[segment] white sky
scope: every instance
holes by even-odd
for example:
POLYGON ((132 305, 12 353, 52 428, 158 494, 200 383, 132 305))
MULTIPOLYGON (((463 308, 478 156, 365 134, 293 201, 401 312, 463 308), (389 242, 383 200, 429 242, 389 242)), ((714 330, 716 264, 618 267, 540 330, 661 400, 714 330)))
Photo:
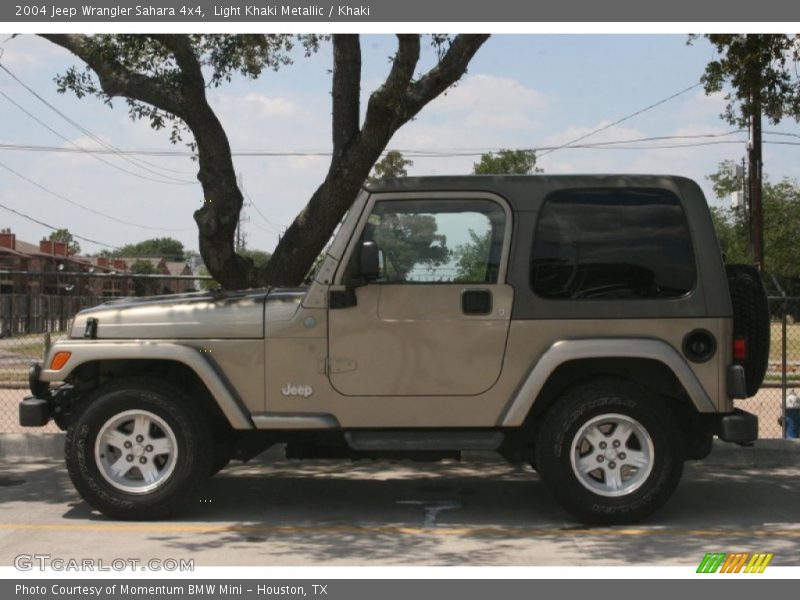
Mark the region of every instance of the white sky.
MULTIPOLYGON (((497 34, 479 52, 461 83, 424 109, 418 118, 397 133, 388 149, 455 152, 524 147, 557 146, 668 97, 696 83, 714 52, 704 40, 688 46, 685 35, 589 35, 497 34)), ((86 154, 35 152, 0 148, 0 163, 63 197, 58 198, 0 167, 0 203, 52 225, 116 246, 166 234, 181 240, 188 249, 198 248, 192 213, 203 197, 198 184, 176 185, 141 179, 158 173, 189 182, 195 181, 193 161, 186 157, 139 157, 150 164, 134 166, 113 155, 101 158, 140 176, 123 173, 86 154), (68 199, 117 219, 157 229, 120 223, 68 203, 68 199)), ((252 81, 239 80, 209 93, 235 151, 322 153, 330 151, 330 47, 326 47, 310 59, 298 57, 294 65, 252 81)), ((1 62, 65 115, 118 148, 182 152, 186 148, 169 144, 167 133, 152 131, 146 123, 130 121, 122 99, 110 109, 97 100, 57 94, 52 78, 75 61, 63 50, 35 36, 0 34, 1 62)), ((247 247, 272 250, 281 229, 288 225, 322 180, 327 167, 327 156, 235 157, 247 193, 258 208, 246 207, 247 247)), ((713 139, 724 144, 664 149, 562 149, 542 157, 539 165, 548 173, 669 173, 693 177, 711 195, 706 177, 724 159, 740 160, 745 152, 746 132, 713 139)), ((734 129, 718 118, 725 101, 696 88, 585 141, 631 140, 657 136, 725 134, 734 129)), ((0 144, 72 147, 68 143, 0 96, 0 144)), ((97 144, 36 99, 5 73, 0 71, 0 91, 71 142, 87 149, 97 144)), ((363 97, 385 77, 394 47, 393 35, 364 35, 363 97)), ((800 178, 800 146, 767 143, 764 152, 765 172, 773 179, 800 178)), ((478 156, 413 158, 412 175, 469 173, 478 156)), ((50 233, 46 228, 0 209, 0 227, 10 227, 20 238, 33 243, 50 233)), ((787 120, 776 127, 765 123, 765 131, 800 134, 799 124, 787 120)), ((84 252, 96 252, 102 247, 81 241, 84 252)), ((800 141, 769 134, 766 141, 800 141)), ((686 139, 661 142, 685 144, 708 140, 686 139)), ((429 53, 423 66, 430 66, 433 59, 429 53)))

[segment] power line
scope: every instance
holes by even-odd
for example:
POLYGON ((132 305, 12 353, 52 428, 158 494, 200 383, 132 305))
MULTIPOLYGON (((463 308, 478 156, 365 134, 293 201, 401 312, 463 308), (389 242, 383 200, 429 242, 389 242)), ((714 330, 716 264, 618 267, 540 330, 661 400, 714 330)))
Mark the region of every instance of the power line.
MULTIPOLYGON (((240 176, 239 182, 239 186, 243 194, 248 201, 250 206, 254 208, 259 215, 266 223, 272 227, 279 228, 269 233, 275 233, 280 234, 282 230, 281 226, 273 222, 264 215, 252 199, 245 188, 243 184, 243 180, 240 176)), ((263 227, 262 230, 267 231, 263 227)))
MULTIPOLYGON (((74 127, 86 135, 111 151, 111 153, 119 153, 119 149, 107 142, 72 119, 50 103, 12 72, 4 65, 0 62, 0 69, 6 72, 9 76, 46 106, 74 127)), ((184 172, 168 168, 152 163, 145 161, 134 161, 119 154, 125 160, 140 168, 162 177, 173 178, 168 175, 164 175, 142 165, 148 165, 156 168, 183 174, 184 172)), ((196 183, 194 182, 188 182, 182 181, 182 183, 196 183)), ((176 178, 175 181, 181 181, 176 178)))
POLYGON ((762 131, 762 133, 770 135, 782 136, 789 137, 800 138, 800 134, 794 133, 774 131, 764 130, 766 131, 762 131))
MULTIPOLYGON (((246 150, 242 151, 232 151, 231 156, 248 157, 258 157, 262 156, 271 157, 328 157, 332 155, 332 151, 279 151, 257 150, 246 150)), ((99 148, 84 148, 80 151, 97 154, 122 154, 128 156, 138 155, 160 157, 190 157, 194 154, 187 151, 151 150, 141 149, 112 151, 99 148)), ((63 147, 28 144, 1 144, 6 149, 14 149, 27 151, 58 152, 74 153, 79 151, 77 150, 63 147)))
POLYGON ((571 146, 570 149, 610 150, 658 150, 667 149, 688 148, 721 145, 740 145, 746 142, 746 140, 718 140, 713 141, 685 143, 650 145, 631 145, 593 146, 589 145, 583 146, 571 146))
POLYGON ((580 136, 559 146, 544 152, 537 157, 538 159, 551 153, 569 146, 624 122, 684 94, 701 85, 700 83, 696 83, 651 105, 647 106, 628 115, 611 123, 596 129, 586 134, 580 136))
POLYGON ((131 171, 115 164, 103 158, 98 154, 83 148, 59 132, 37 117, 15 101, 0 89, 0 94, 9 102, 33 120, 52 133, 72 146, 79 151, 115 169, 120 171, 142 179, 170 185, 181 185, 194 184, 198 182, 181 182, 171 181, 167 179, 157 179, 131 171))
MULTIPOLYGON (((721 143, 730 144, 739 144, 746 143, 747 139, 734 140, 719 142, 698 142, 672 145, 656 144, 625 147, 624 144, 652 141, 689 138, 694 136, 661 136, 652 138, 642 138, 627 140, 617 140, 585 144, 576 144, 569 147, 570 150, 577 149, 616 149, 633 149, 656 150, 667 148, 684 147, 692 147, 710 145, 721 143)), ((413 153, 404 153, 405 156, 416 158, 445 158, 478 157, 486 152, 427 152, 420 151, 413 153)), ((57 153, 62 152, 73 153, 78 151, 65 148, 21 145, 17 144, 6 144, 0 143, 0 151, 16 151, 49 152, 57 153)), ((268 156, 273 157, 296 156, 299 154, 273 153, 258 152, 250 156, 268 156)), ((783 142, 775 140, 768 140, 766 144, 787 145, 799 145, 793 142, 783 142)), ((535 147, 522 149, 537 152, 548 150, 554 147, 535 147)), ((501 149, 492 149, 487 152, 497 152, 501 149)), ((241 156, 241 153, 232 153, 236 156, 241 156)), ((307 153, 299 156, 308 156, 307 153)))
POLYGON ((254 226, 259 229, 263 232, 272 235, 279 235, 282 233, 279 231, 275 230, 264 227, 258 223, 254 221, 250 220, 249 224, 254 226))
POLYGON ((88 207, 46 187, 13 169, 4 163, 0 162, 0 167, 6 170, 48 194, 54 197, 84 210, 91 213, 118 223, 148 230, 161 231, 189 231, 189 228, 180 229, 172 228, 163 228, 144 225, 117 218, 88 207))
MULTIPOLYGON (((688 135, 656 136, 571 145, 569 149, 578 148, 589 149, 631 143, 685 139, 698 139, 726 137, 744 131, 742 130, 732 130, 728 132, 688 135)), ((415 150, 410 149, 400 150, 404 155, 417 158, 423 157, 434 158, 465 157, 479 156, 487 152, 492 153, 500 151, 500 148, 487 148, 482 150, 462 151, 415 150)), ((250 151, 232 151, 232 156, 269 157, 289 157, 330 156, 332 152, 279 151, 254 150, 250 151)), ((72 149, 60 147, 5 143, 0 143, 0 150, 17 151, 46 152, 58 153, 62 152, 73 153, 78 151, 72 149)), ((157 156, 182 156, 181 151, 174 151, 146 150, 124 150, 127 154, 141 154, 157 156)), ((559 148, 558 146, 541 146, 524 149, 536 152, 542 152, 559 148)), ((99 149, 85 149, 86 152, 109 153, 99 149)))
POLYGON ((102 155, 124 154, 128 156, 139 155, 166 157, 181 157, 190 156, 192 153, 185 152, 171 153, 167 151, 146 150, 118 151, 113 151, 100 148, 89 148, 83 147, 79 150, 57 146, 53 146, 26 144, 3 144, 4 149, 28 151, 37 151, 49 153, 74 153, 79 152, 102 155))
POLYGON ((159 165, 139 160, 134 160, 120 153, 118 148, 104 140, 71 118, 54 106, 19 78, 4 65, 0 62, 0 69, 6 72, 9 76, 37 99, 71 125, 101 145, 107 148, 124 160, 142 169, 158 176, 173 180, 185 184, 195 184, 196 182, 189 182, 158 172, 148 167, 151 166, 165 170, 169 170, 180 173, 181 172, 165 168, 159 165))
POLYGON ((747 131, 743 129, 736 129, 721 133, 691 134, 660 136, 653 136, 638 138, 633 138, 626 140, 610 140, 603 142, 597 142, 593 144, 584 145, 584 147, 607 145, 611 145, 652 141, 679 140, 692 139, 719 138, 726 137, 747 131))
MULTIPOLYGON (((2 204, 0 204, 0 208, 15 214, 23 218, 45 227, 53 231, 57 231, 57 228, 44 222, 2 204)), ((113 249, 119 249, 119 247, 108 244, 70 232, 74 238, 75 238, 101 246, 113 249)))

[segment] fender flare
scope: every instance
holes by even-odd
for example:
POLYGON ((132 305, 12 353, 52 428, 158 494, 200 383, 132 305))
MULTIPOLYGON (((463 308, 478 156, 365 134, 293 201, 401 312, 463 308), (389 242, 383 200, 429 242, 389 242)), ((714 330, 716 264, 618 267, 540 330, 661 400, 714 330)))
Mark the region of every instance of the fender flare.
POLYGON ((636 338, 616 338, 612 339, 593 339, 565 340, 554 343, 533 366, 522 385, 518 389, 504 411, 499 420, 498 425, 504 427, 516 427, 522 425, 538 395, 554 371, 561 365, 569 361, 598 358, 635 358, 655 360, 665 365, 673 372, 688 394, 698 411, 703 412, 713 412, 717 409, 696 376, 683 357, 672 346, 661 340, 636 338))
POLYGON ((64 366, 58 370, 42 369, 40 379, 47 382, 62 381, 79 366, 86 363, 98 361, 133 360, 164 360, 182 363, 191 369, 205 385, 229 422, 234 429, 254 429, 253 423, 243 402, 227 382, 225 376, 213 362, 197 348, 173 342, 151 341, 131 341, 117 342, 67 340, 56 342, 49 353, 47 366, 55 352, 70 352, 71 356, 64 366))

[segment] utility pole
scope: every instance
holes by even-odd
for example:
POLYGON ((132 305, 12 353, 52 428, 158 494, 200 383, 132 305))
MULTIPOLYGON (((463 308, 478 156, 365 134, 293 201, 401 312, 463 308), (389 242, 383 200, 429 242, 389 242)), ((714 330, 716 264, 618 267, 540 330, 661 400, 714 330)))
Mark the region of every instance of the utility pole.
MULTIPOLYGON (((241 211, 237 221, 235 245, 236 252, 240 252, 245 249, 246 243, 246 235, 244 231, 242 231, 242 222, 247 220, 244 211, 244 205, 241 211)), ((241 191, 243 188, 243 176, 240 172, 237 178, 237 185, 241 191)))
POLYGON ((762 195, 762 172, 763 168, 762 157, 761 117, 759 98, 760 94, 756 91, 752 105, 755 111, 750 117, 750 141, 748 145, 748 172, 750 199, 750 216, 751 236, 753 248, 753 259, 756 267, 763 272, 765 268, 764 257, 762 195))
POLYGON ((749 82, 750 108, 749 123, 748 170, 750 209, 750 235, 753 251, 753 261, 757 269, 763 273, 765 269, 763 235, 762 186, 762 175, 763 169, 762 156, 761 101, 761 76, 759 60, 759 43, 758 36, 748 35, 750 67, 749 82))

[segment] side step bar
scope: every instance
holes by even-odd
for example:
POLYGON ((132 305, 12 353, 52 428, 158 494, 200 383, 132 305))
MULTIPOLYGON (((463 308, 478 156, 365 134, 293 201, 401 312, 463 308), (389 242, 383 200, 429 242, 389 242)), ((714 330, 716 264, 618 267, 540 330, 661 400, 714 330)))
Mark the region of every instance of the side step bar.
POLYGON ((497 431, 435 431, 349 431, 344 434, 345 440, 351 449, 361 451, 444 451, 467 450, 495 450, 500 447, 504 439, 504 433, 497 431))

